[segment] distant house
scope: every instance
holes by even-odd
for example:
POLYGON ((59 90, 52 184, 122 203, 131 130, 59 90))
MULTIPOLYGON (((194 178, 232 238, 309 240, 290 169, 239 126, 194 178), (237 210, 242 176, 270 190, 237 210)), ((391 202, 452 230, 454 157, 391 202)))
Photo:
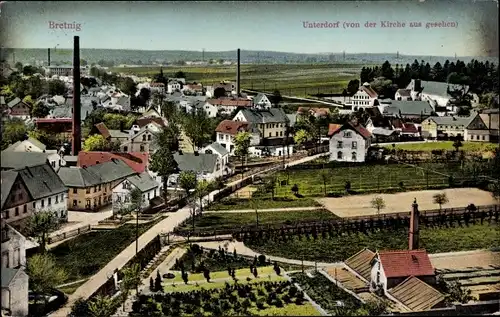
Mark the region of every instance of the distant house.
POLYGON ((31 107, 19 98, 16 97, 7 104, 7 108, 8 116, 11 118, 16 118, 20 119, 25 120, 31 117, 30 115, 31 107))
POLYGON ((112 203, 112 192, 115 187, 121 183, 124 179, 137 173, 124 162, 118 159, 112 159, 112 161, 98 164, 87 167, 80 167, 74 168, 64 167, 59 170, 58 174, 65 185, 69 188, 68 209, 78 211, 96 211, 103 207, 112 203))
POLYGON ((207 99, 207 102, 212 105, 216 107, 217 107, 218 111, 219 114, 223 114, 228 115, 238 108, 250 108, 252 105, 252 101, 247 99, 237 98, 220 98, 216 99, 207 99))
POLYGON ((393 99, 400 101, 411 101, 412 99, 411 94, 411 90, 409 89, 398 89, 395 94, 395 98, 393 99))
POLYGON ((57 172, 60 167, 62 163, 62 158, 58 150, 47 150, 45 145, 39 141, 33 138, 29 137, 29 138, 23 141, 19 141, 11 145, 3 151, 22 152, 30 152, 45 153, 50 164, 54 169, 57 172))
POLYGON ((229 162, 229 152, 225 147, 220 144, 216 142, 214 142, 204 147, 200 152, 200 153, 211 154, 217 154, 221 160, 224 164, 228 164, 229 162))
POLYGON ((297 111, 297 116, 300 118, 308 118, 309 116, 313 116, 317 118, 322 117, 326 117, 330 114, 330 109, 328 108, 317 108, 303 107, 299 107, 297 111))
POLYGON ((127 141, 129 137, 129 131, 121 130, 111 130, 107 128, 105 124, 103 122, 96 124, 95 127, 99 133, 101 135, 107 140, 111 142, 117 142, 122 143, 127 141))
POLYGON ((483 141, 488 142, 489 140, 490 131, 479 114, 473 112, 469 117, 449 116, 442 117, 434 116, 430 117, 423 121, 421 125, 422 129, 422 136, 425 138, 429 138, 436 139, 434 138, 446 139, 455 137, 459 137, 467 141, 483 141))
MULTIPOLYGON (((220 82, 222 83, 215 84, 213 87, 213 89, 214 93, 216 89, 220 88, 224 89, 225 93, 225 96, 229 97, 233 95, 235 92, 236 87, 234 83, 228 82, 220 82)), ((212 93, 212 97, 214 95, 213 91, 212 93)))
POLYGON ((500 129, 499 126, 500 116, 499 109, 487 109, 489 110, 484 110, 480 115, 481 118, 487 127, 489 131, 489 141, 492 142, 498 142, 500 129))
POLYGON ((260 93, 253 98, 253 103, 254 107, 257 107, 263 109, 267 109, 271 108, 272 104, 268 97, 264 94, 262 93, 260 93))
POLYGON ((382 290, 384 294, 390 289, 402 283, 410 277, 416 277, 428 284, 432 285, 436 283, 436 278, 434 270, 426 250, 404 250, 402 251, 379 251, 371 261, 371 279, 370 288, 372 291, 377 290, 382 290))
POLYGON ((234 155, 235 146, 234 143, 234 137, 240 132, 249 132, 251 135, 251 146, 255 146, 259 144, 261 139, 260 136, 260 131, 250 123, 245 121, 240 121, 224 120, 220 122, 215 131, 216 133, 216 142, 226 149, 230 154, 230 155, 234 155))
POLYGON ((354 122, 349 122, 342 125, 338 124, 330 124, 328 134, 330 138, 329 147, 330 157, 330 161, 364 162, 367 154, 368 149, 371 144, 371 133, 361 125, 354 122))
MULTIPOLYGON (((223 176, 225 168, 225 164, 219 157, 217 154, 176 153, 174 154, 174 158, 178 165, 179 172, 187 171, 194 172, 197 176, 197 180, 203 180, 212 181, 219 177, 223 176)), ((179 175, 179 174, 171 176, 178 185, 178 181, 175 180, 179 175)))
POLYGON ((88 152, 82 151, 78 153, 77 167, 87 167, 95 165, 113 161, 113 159, 120 160, 124 162, 137 173, 142 173, 146 171, 148 166, 149 154, 145 152, 130 152, 126 153, 120 152, 108 152, 90 151, 88 152))
POLYGON ((133 125, 129 132, 129 136, 127 140, 121 144, 120 148, 122 152, 154 152, 156 145, 154 138, 154 134, 161 132, 162 126, 155 122, 151 122, 140 128, 139 125, 133 125))
MULTIPOLYGON (((411 90, 411 96, 413 100, 418 100, 427 101, 434 105, 438 107, 445 107, 452 112, 457 109, 453 109, 450 105, 450 101, 453 97, 448 93, 448 89, 452 90, 456 89, 460 89, 463 87, 460 85, 456 85, 447 83, 430 81, 424 81, 417 79, 412 79, 410 83, 406 88, 411 90)), ((468 86, 465 86, 466 91, 468 91, 468 86)))
POLYGON ((186 107, 186 112, 192 113, 192 112, 200 110, 205 112, 208 117, 210 118, 214 118, 217 116, 218 112, 218 107, 206 101, 196 100, 198 101, 195 101, 191 104, 186 107))
POLYGON ((112 191, 113 211, 115 212, 121 209, 130 207, 132 203, 130 194, 133 189, 138 189, 142 194, 142 199, 141 208, 148 208, 150 205, 150 201, 160 195, 159 184, 148 172, 143 172, 143 173, 127 177, 123 182, 115 187, 112 191))
POLYGON ((181 91, 183 83, 180 81, 176 79, 172 79, 171 81, 170 79, 167 85, 167 93, 169 93, 169 94, 177 91, 181 91))
POLYGON ((364 108, 375 106, 375 101, 378 97, 378 93, 373 89, 369 83, 365 83, 360 86, 358 90, 353 96, 350 104, 353 108, 354 111, 364 108))
POLYGON ((384 104, 383 111, 383 116, 396 117, 406 119, 417 120, 420 122, 431 116, 434 112, 434 110, 430 104, 426 101, 403 101, 393 100, 388 103, 384 104))
POLYGON ((254 109, 241 109, 232 120, 236 121, 248 122, 260 130, 261 139, 270 138, 282 138, 286 136, 289 120, 285 112, 279 108, 264 109, 266 110, 254 109))
POLYGON ((203 85, 198 83, 191 83, 193 84, 188 84, 184 85, 182 90, 184 91, 188 90, 198 94, 202 94, 204 90, 203 85))
POLYGON ((155 82, 150 84, 150 89, 151 93, 155 92, 157 93, 164 94, 165 92, 165 84, 163 83, 159 83, 155 82))

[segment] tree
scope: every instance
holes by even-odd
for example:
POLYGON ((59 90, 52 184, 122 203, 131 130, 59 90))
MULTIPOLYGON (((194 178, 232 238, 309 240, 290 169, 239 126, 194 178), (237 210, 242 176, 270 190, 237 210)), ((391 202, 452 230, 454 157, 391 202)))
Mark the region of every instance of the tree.
POLYGON ((186 74, 182 71, 177 71, 174 75, 175 78, 186 78, 186 74))
POLYGON ((294 184, 291 189, 292 192, 296 195, 298 195, 299 191, 299 188, 297 184, 294 184))
POLYGON ((256 279, 257 277, 258 279, 258 271, 256 266, 255 265, 252 269, 252 273, 256 279))
POLYGON ((265 181, 264 186, 264 191, 267 193, 271 193, 272 199, 273 201, 274 199, 274 194, 276 186, 277 180, 276 176, 271 176, 265 181))
POLYGON ((196 188, 197 182, 196 174, 194 172, 190 171, 182 171, 179 176, 179 184, 182 189, 186 192, 186 196, 189 196, 191 190, 196 188))
POLYGON ((226 91, 225 88, 221 87, 217 87, 219 88, 215 88, 214 91, 213 97, 216 98, 224 97, 226 95, 226 91))
POLYGON ((19 71, 21 71, 23 68, 23 64, 20 62, 16 62, 14 67, 19 71))
POLYGON ((1 126, 2 138, 2 151, 10 145, 25 138, 27 131, 25 124, 22 120, 18 119, 8 119, 3 122, 1 126))
POLYGON ((97 295, 94 299, 89 302, 88 307, 90 315, 90 317, 108 317, 112 315, 113 313, 113 303, 112 299, 108 296, 97 295))
POLYGON ((210 184, 205 180, 201 180, 196 183, 195 194, 198 199, 199 199, 200 209, 200 214, 202 214, 203 210, 203 198, 207 195, 208 195, 210 191, 209 186, 210 184))
POLYGON ((196 151, 209 141, 212 135, 213 130, 212 129, 211 120, 203 109, 197 108, 191 112, 186 114, 183 121, 183 125, 184 131, 187 137, 189 137, 193 147, 193 150, 196 151))
POLYGON ((95 134, 90 136, 85 139, 83 146, 83 150, 86 151, 108 151, 111 147, 111 142, 110 142, 103 137, 103 136, 99 134, 95 134))
POLYGON ((306 142, 310 137, 309 133, 306 130, 302 129, 296 132, 294 138, 295 143, 299 146, 306 142))
POLYGON ((53 96, 60 95, 64 95, 67 91, 67 89, 65 84, 63 81, 56 79, 52 80, 48 80, 48 94, 53 96))
POLYGON ((449 201, 447 197, 446 193, 442 192, 444 193, 438 193, 434 195, 433 196, 433 201, 434 203, 439 205, 439 209, 441 210, 442 209, 442 205, 447 204, 449 201))
POLYGON ((378 196, 374 198, 373 198, 371 202, 371 206, 376 209, 377 209, 377 215, 381 214, 380 213, 380 210, 385 208, 386 206, 385 202, 382 197, 378 196))
POLYGON ((128 77, 127 77, 123 79, 122 79, 119 85, 119 89, 124 93, 130 96, 135 94, 137 90, 136 84, 132 78, 128 77))
POLYGON ((455 138, 453 145, 454 149, 455 147, 455 152, 458 152, 460 147, 464 146, 463 145, 459 137, 455 137, 455 138))
POLYGON ((34 254, 27 262, 26 272, 29 276, 29 287, 35 294, 36 298, 38 294, 44 295, 54 289, 58 285, 62 284, 68 277, 67 273, 62 269, 56 266, 56 262, 52 256, 47 254, 34 254))
POLYGON ((31 116, 35 118, 45 118, 48 114, 49 116, 50 111, 49 107, 43 102, 41 101, 37 101, 31 108, 31 116))
POLYGON ((204 269, 203 274, 204 276, 208 283, 209 281, 210 283, 210 272, 209 270, 205 268, 205 271, 204 269))
POLYGON ((330 179, 331 176, 329 171, 324 169, 322 171, 321 169, 320 176, 321 177, 324 187, 324 194, 326 197, 327 193, 327 183, 330 179))
POLYGON ((185 284, 188 284, 188 273, 184 271, 183 273, 182 271, 182 278, 185 284))
POLYGON ((40 246, 41 251, 44 253, 46 252, 46 245, 49 234, 59 228, 60 224, 56 214, 50 210, 43 210, 33 214, 29 217, 26 225, 26 229, 28 236, 32 236, 36 238, 40 246))
POLYGON ((458 302, 464 304, 468 303, 471 300, 475 298, 471 295, 471 290, 466 288, 462 287, 461 283, 458 280, 453 282, 449 283, 448 287, 449 299, 453 302, 458 302))
POLYGON ((71 309, 70 317, 90 316, 89 307, 89 303, 81 297, 76 300, 72 306, 72 311, 71 309))
POLYGON ((347 87, 347 91, 350 96, 354 95, 358 90, 360 86, 360 81, 356 79, 352 80, 350 80, 347 87))
POLYGON ((241 132, 237 133, 234 139, 235 150, 234 151, 235 156, 240 157, 243 170, 244 172, 244 160, 247 156, 249 154, 249 150, 251 143, 251 134, 248 132, 241 132))
POLYGON ((272 104, 276 107, 278 107, 279 103, 283 100, 282 96, 279 90, 274 90, 272 97, 271 95, 271 100, 272 104))
POLYGON ((159 270, 157 270, 157 274, 154 283, 154 291, 156 291, 157 292, 162 290, 163 289, 162 284, 162 280, 161 276, 159 272, 159 270))
POLYGON ((161 146, 151 157, 151 161, 150 170, 158 174, 162 178, 163 186, 163 196, 165 203, 167 203, 168 191, 168 180, 170 176, 178 171, 178 164, 175 160, 172 151, 166 146, 161 146))
POLYGON ((137 286, 141 283, 140 268, 139 264, 136 263, 122 270, 123 276, 120 286, 122 292, 123 304, 123 308, 125 311, 125 302, 128 297, 130 290, 137 286))
POLYGON ((347 89, 344 88, 342 92, 342 95, 344 99, 344 103, 346 100, 346 98, 348 95, 347 89))
POLYGON ((151 292, 155 292, 156 291, 155 284, 154 280, 152 276, 150 276, 149 284, 149 288, 151 292))

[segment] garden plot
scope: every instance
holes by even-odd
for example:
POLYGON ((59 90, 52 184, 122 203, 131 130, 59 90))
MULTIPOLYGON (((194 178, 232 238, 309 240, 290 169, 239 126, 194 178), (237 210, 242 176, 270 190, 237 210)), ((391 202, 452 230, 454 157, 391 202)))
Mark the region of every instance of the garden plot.
POLYGON ((445 193, 450 201, 442 208, 458 208, 467 206, 474 203, 476 206, 485 205, 493 205, 495 201, 489 192, 474 188, 457 188, 455 189, 434 190, 416 191, 392 194, 377 194, 359 195, 337 198, 321 198, 316 200, 324 206, 324 207, 339 217, 366 216, 373 215, 377 215, 377 210, 372 207, 371 202, 373 198, 378 196, 384 199, 386 207, 380 210, 380 214, 388 214, 402 212, 410 212, 414 199, 416 199, 419 206, 419 211, 437 209, 440 207, 433 203, 433 195, 440 193, 445 193))

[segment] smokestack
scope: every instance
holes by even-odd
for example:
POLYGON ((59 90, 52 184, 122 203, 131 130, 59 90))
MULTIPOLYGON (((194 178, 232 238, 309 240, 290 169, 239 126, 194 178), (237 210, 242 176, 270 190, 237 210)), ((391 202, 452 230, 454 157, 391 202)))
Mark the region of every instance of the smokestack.
POLYGON ((81 95, 80 86, 80 55, 79 36, 74 36, 73 68, 73 112, 72 135, 72 153, 75 157, 80 152, 81 148, 81 110, 80 93, 81 95))
POLYGON ((409 239, 409 250, 415 250, 419 248, 419 214, 418 205, 415 197, 414 202, 412 205, 412 209, 410 217, 409 239))
POLYGON ((241 90, 240 81, 240 49, 237 49, 237 88, 236 86, 237 92, 236 90, 238 98, 240 95, 241 90))
POLYGON ((48 47, 48 66, 52 65, 51 64, 50 47, 49 49, 48 47))

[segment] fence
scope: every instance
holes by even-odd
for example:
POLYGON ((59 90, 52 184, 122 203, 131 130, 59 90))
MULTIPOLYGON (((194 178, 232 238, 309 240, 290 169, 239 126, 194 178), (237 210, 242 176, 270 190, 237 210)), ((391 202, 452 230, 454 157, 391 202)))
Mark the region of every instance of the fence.
MULTIPOLYGON (((349 217, 338 219, 319 221, 302 221, 285 224, 281 223, 262 225, 257 226, 253 224, 244 226, 207 231, 202 229, 188 230, 175 230, 174 234, 184 236, 198 236, 202 237, 211 236, 220 236, 228 234, 232 234, 236 238, 244 240, 245 234, 252 234, 264 232, 277 232, 291 234, 299 234, 316 230, 318 232, 326 231, 338 233, 347 232, 361 232, 372 229, 382 229, 394 227, 408 227, 410 218, 410 211, 396 213, 379 215, 349 217)), ((500 209, 499 205, 486 205, 484 206, 475 206, 476 210, 470 210, 469 207, 426 210, 420 211, 420 220, 423 225, 428 225, 445 223, 449 222, 454 223, 466 223, 479 221, 482 223, 488 216, 490 222, 494 219, 497 223, 500 209)))
POLYGON ((52 236, 48 238, 48 244, 50 244, 64 240, 78 235, 87 232, 91 230, 91 225, 86 225, 88 226, 83 226, 73 230, 52 236))

